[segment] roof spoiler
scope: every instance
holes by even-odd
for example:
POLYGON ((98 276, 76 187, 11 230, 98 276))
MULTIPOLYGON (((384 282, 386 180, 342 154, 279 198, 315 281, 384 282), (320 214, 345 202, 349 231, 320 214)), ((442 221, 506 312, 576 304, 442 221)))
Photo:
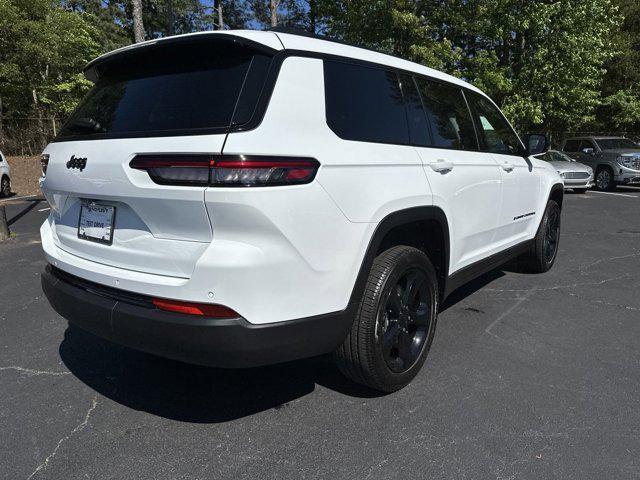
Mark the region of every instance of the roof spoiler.
POLYGON ((88 63, 83 70, 85 77, 89 80, 95 83, 100 79, 104 71, 104 67, 113 61, 121 61, 125 59, 145 52, 149 52, 171 46, 182 44, 186 45, 208 43, 223 46, 243 46, 267 54, 274 54, 278 51, 269 46, 241 36, 232 34, 213 32, 204 32, 197 34, 190 34, 170 37, 152 40, 128 46, 106 53, 88 63))

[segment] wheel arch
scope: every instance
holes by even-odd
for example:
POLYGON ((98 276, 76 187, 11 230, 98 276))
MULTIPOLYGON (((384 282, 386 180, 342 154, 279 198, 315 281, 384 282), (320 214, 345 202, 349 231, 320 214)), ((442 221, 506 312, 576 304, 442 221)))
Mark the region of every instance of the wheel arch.
MULTIPOLYGON (((548 200, 553 200, 562 208, 563 201, 564 197, 564 185, 559 183, 552 185, 549 193, 548 200)), ((546 203, 545 206, 546 208, 546 203)))
POLYGON ((436 270, 438 278, 440 294, 444 294, 448 276, 450 257, 450 240, 448 220, 443 210, 435 206, 425 206, 407 208, 390 213, 380 221, 369 241, 350 299, 350 304, 358 303, 365 287, 368 276, 375 257, 383 251, 397 245, 404 245, 413 246, 423 251, 428 255, 436 270), (422 235, 426 232, 435 232, 431 235, 422 235))

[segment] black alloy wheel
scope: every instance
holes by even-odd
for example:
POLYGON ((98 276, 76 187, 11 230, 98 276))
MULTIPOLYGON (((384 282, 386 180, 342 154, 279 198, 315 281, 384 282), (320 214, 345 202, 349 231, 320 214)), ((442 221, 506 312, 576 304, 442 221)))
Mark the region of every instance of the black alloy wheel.
POLYGON ((560 211, 556 209, 552 209, 549 213, 545 228, 544 239, 544 255, 546 262, 551 263, 554 259, 558 248, 560 229, 560 211))
POLYGON ((402 274, 396 283, 387 293, 385 303, 379 313, 377 321, 377 337, 382 348, 383 356, 387 365, 392 372, 399 373, 406 372, 414 365, 424 349, 431 321, 430 314, 430 291, 428 286, 426 273, 418 268, 411 268, 402 274))

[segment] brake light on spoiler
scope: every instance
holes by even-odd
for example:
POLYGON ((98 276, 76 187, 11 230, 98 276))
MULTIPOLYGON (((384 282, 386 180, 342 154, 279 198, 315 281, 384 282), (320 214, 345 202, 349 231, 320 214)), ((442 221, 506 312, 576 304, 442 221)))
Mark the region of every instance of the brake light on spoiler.
POLYGON ((294 185, 310 183, 314 179, 320 164, 316 159, 303 157, 285 157, 246 155, 145 155, 135 156, 130 163, 130 168, 146 171, 155 183, 166 185, 229 187, 248 187, 294 185))

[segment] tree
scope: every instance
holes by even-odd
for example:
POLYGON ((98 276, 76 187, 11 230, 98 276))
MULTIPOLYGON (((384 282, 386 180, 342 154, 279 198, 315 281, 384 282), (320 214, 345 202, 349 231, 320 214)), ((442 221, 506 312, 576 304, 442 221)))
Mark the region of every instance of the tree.
POLYGON ((605 78, 602 87, 603 102, 597 113, 597 126, 604 129, 608 129, 612 127, 616 129, 640 131, 640 70, 638 66, 640 62, 640 3, 635 0, 616 0, 616 4, 623 19, 619 24, 613 40, 618 52, 605 66, 606 70, 605 78))
POLYGON ((78 13, 61 8, 61 4, 47 0, 0 0, 0 87, 0 96, 3 106, 3 119, 34 117, 39 137, 33 146, 34 150, 42 148, 47 139, 44 135, 45 117, 64 116, 74 108, 79 100, 92 85, 81 73, 85 64, 100 53, 98 38, 101 34, 78 13))
POLYGON ((132 0, 133 24, 134 38, 136 43, 144 42, 145 38, 142 10, 142 0, 132 0))

